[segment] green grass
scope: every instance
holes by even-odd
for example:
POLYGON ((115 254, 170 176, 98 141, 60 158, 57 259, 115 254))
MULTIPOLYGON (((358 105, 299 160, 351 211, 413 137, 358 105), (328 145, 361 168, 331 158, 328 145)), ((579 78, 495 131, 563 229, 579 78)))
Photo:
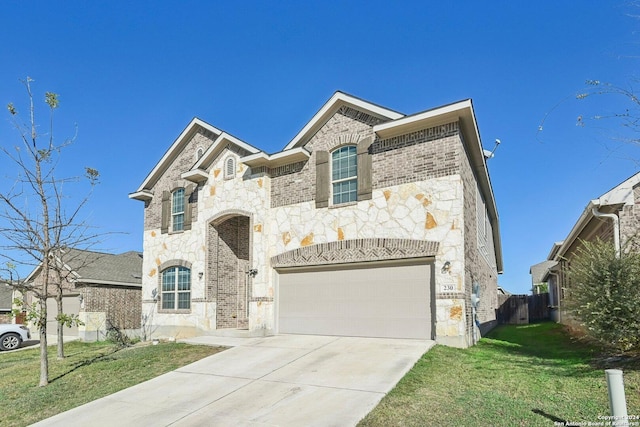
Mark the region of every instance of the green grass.
POLYGON ((119 350, 113 345, 105 342, 93 343, 70 342, 65 344, 65 353, 67 357, 63 360, 57 361, 55 347, 49 347, 49 374, 50 384, 45 387, 38 387, 39 379, 39 349, 33 349, 0 354, 0 426, 24 426, 35 422, 155 377, 222 350, 218 347, 198 346, 174 343, 162 343, 158 345, 135 346, 119 350))
POLYGON ((640 365, 635 358, 605 365, 600 349, 570 338, 561 326, 552 322, 521 326, 499 326, 475 346, 465 350, 437 346, 425 354, 399 383, 359 425, 368 426, 554 426, 554 422, 600 422, 599 416, 609 415, 609 404, 604 369, 614 368, 623 370, 629 415, 640 415, 640 365))

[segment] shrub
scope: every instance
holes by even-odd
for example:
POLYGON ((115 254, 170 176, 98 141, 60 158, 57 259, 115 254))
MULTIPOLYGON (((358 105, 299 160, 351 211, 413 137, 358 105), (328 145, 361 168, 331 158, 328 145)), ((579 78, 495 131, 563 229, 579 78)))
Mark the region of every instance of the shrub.
POLYGON ((609 347, 624 351, 640 348, 640 253, 622 253, 618 258, 613 245, 598 239, 594 242, 583 242, 575 258, 571 260, 569 275, 570 283, 565 305, 586 330, 587 334, 609 347))

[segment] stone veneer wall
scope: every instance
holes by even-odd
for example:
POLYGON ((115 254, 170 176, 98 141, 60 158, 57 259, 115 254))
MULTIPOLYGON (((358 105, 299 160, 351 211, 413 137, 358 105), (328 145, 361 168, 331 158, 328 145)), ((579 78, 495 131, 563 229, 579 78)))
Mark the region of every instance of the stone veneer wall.
MULTIPOLYGON (((217 238, 213 224, 220 225, 227 219, 237 217, 249 218, 248 225, 243 226, 243 233, 249 233, 251 267, 258 270, 258 277, 251 279, 249 309, 251 316, 249 326, 251 330, 267 331, 273 328, 273 291, 265 253, 268 228, 266 219, 269 214, 270 179, 261 168, 254 173, 238 160, 243 154, 234 150, 224 149, 208 170, 209 178, 201 188, 197 205, 197 221, 192 222, 192 229, 179 233, 161 234, 159 228, 144 231, 144 254, 152 254, 143 258, 143 316, 149 319, 151 336, 166 336, 183 337, 205 333, 216 329, 217 307, 218 301, 217 272, 218 260, 210 249, 217 238), (158 313, 157 302, 152 299, 154 289, 159 290, 159 266, 169 260, 188 260, 191 264, 191 309, 158 313), (236 156, 237 164, 236 176, 232 179, 224 179, 223 163, 230 155, 236 156)), ((245 264, 238 268, 237 274, 248 269, 247 257, 243 255, 245 264)))

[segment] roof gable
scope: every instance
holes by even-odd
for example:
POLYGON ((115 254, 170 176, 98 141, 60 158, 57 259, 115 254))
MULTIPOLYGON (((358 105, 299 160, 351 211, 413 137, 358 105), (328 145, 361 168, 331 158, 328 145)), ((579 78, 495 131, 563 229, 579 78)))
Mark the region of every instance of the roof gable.
POLYGON ((397 112, 360 99, 342 92, 338 91, 330 98, 294 138, 285 147, 283 151, 303 146, 342 106, 349 106, 363 112, 365 112, 384 121, 399 119, 405 115, 397 112))
POLYGON ((200 180, 207 164, 214 160, 221 150, 229 144, 233 144, 251 153, 259 153, 260 150, 221 130, 195 117, 180 134, 135 192, 128 196, 133 199, 144 200, 150 200, 153 195, 151 191, 153 187, 164 173, 165 173, 173 161, 178 157, 185 147, 197 132, 203 130, 212 134, 215 138, 214 142, 206 151, 200 159, 196 161, 189 171, 185 171, 183 178, 191 180, 200 180))

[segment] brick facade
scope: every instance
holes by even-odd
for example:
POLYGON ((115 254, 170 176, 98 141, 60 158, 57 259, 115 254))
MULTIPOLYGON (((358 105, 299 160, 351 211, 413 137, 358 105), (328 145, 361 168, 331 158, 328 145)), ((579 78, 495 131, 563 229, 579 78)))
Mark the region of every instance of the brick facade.
POLYGON ((86 312, 102 312, 106 314, 106 330, 111 326, 121 329, 137 329, 141 327, 141 289, 130 287, 108 287, 95 285, 93 286, 86 286, 78 289, 83 297, 84 308, 82 310, 86 312))
MULTIPOLYGON (((209 132, 202 130, 191 137, 191 138, 184 148, 179 154, 170 164, 167 169, 159 180, 155 187, 157 195, 161 195, 163 191, 171 191, 179 187, 186 187, 194 183, 181 178, 181 174, 185 171, 189 170, 197 161, 197 153, 199 149, 208 149, 214 141, 214 135, 209 132)), ((155 197, 145 204, 144 217, 144 230, 160 228, 162 219, 161 197, 155 197)), ((202 189, 198 187, 191 202, 193 206, 191 210, 193 216, 191 221, 197 221, 197 208, 198 192, 202 189)))
POLYGON ((248 284, 248 275, 250 251, 249 242, 249 217, 235 216, 215 225, 210 225, 209 238, 209 265, 207 277, 207 286, 209 299, 216 302, 216 328, 248 328, 248 302, 250 298, 248 284))
MULTIPOLYGON (((464 184, 464 193, 465 219, 464 223, 465 235, 465 302, 467 321, 467 331, 473 331, 475 320, 472 315, 471 297, 473 283, 479 285, 479 295, 480 299, 477 310, 477 319, 480 323, 482 332, 490 329, 495 326, 496 310, 498 306, 497 279, 495 259, 486 259, 480 252, 478 245, 478 217, 483 218, 488 212, 479 212, 477 203, 478 191, 478 179, 471 168, 468 156, 461 156, 460 168, 464 184)), ((464 153, 460 138, 457 144, 459 153, 464 153)), ((494 240, 490 232, 489 239, 494 240)), ((474 337, 468 336, 470 342, 474 337)))

